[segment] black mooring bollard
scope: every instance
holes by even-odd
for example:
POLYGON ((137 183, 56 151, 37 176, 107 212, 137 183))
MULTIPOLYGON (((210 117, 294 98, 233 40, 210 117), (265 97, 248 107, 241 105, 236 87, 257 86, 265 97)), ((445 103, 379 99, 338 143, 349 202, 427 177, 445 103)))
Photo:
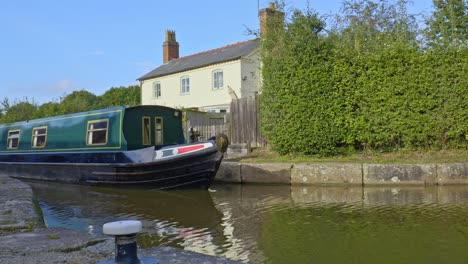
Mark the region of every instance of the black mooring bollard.
POLYGON ((136 234, 141 231, 142 227, 142 223, 140 221, 132 220, 125 221, 120 221, 107 223, 103 225, 103 234, 115 236, 115 259, 103 262, 99 262, 99 264, 157 264, 157 260, 153 258, 141 257, 141 259, 138 258, 137 249, 136 234))

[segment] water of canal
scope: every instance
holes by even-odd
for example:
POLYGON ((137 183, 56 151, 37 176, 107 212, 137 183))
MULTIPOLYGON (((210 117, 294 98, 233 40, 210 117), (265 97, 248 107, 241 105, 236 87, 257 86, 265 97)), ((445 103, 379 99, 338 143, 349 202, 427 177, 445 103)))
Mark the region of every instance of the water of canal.
POLYGON ((250 263, 462 263, 468 263, 468 186, 446 187, 411 187, 357 188, 268 186, 214 185, 207 191, 194 190, 178 191, 128 190, 45 183, 29 183, 43 211, 46 224, 50 227, 65 227, 97 235, 101 234, 103 224, 110 221, 133 219, 142 220, 144 228, 138 239, 140 247, 169 246, 250 263))

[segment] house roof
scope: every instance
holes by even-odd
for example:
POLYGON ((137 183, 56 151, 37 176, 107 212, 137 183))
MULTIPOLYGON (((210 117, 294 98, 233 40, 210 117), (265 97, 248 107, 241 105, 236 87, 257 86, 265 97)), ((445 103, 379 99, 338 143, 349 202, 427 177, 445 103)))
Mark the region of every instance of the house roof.
POLYGON ((198 68, 218 63, 230 61, 238 59, 251 52, 259 46, 259 39, 254 39, 218 48, 172 60, 167 63, 162 65, 148 73, 138 79, 140 81, 158 77, 176 73, 198 68))

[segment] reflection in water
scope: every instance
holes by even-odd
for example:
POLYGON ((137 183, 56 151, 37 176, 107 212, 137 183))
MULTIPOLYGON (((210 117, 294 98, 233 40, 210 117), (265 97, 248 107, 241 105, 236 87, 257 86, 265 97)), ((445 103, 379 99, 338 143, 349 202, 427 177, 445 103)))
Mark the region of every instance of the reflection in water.
POLYGON ((31 186, 43 210, 47 225, 66 227, 98 235, 102 232, 101 227, 105 222, 127 219, 137 219, 143 221, 144 229, 139 238, 139 244, 144 247, 166 245, 252 263, 467 263, 468 257, 468 186, 454 187, 428 187, 324 188, 314 187, 215 185, 209 191, 191 190, 167 192, 137 189, 131 190, 32 182, 31 186))
POLYGON ((140 246, 145 247, 164 245, 184 248, 194 250, 203 253, 215 255, 223 253, 223 248, 215 246, 223 243, 217 239, 223 239, 221 225, 222 214, 215 208, 209 192, 196 190, 174 191, 162 191, 143 189, 126 189, 104 188, 52 183, 28 182, 43 211, 46 225, 50 227, 63 227, 98 235, 102 234, 102 225, 107 222, 122 220, 137 219, 143 222, 143 229, 138 242, 140 246))

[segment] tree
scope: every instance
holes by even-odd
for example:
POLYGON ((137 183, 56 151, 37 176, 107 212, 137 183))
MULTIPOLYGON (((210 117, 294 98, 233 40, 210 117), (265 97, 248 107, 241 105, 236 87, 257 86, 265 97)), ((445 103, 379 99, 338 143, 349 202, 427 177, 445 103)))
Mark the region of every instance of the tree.
POLYGON ((64 98, 60 104, 62 109, 63 114, 73 113, 87 111, 97 109, 96 100, 97 99, 96 95, 84 90, 79 91, 75 91, 68 95, 64 97, 64 98))
POLYGON ((450 47, 468 46, 468 0, 433 0, 434 13, 426 21, 427 28, 425 33, 429 46, 433 48, 438 47, 446 48, 452 46, 450 47))
POLYGON ((141 90, 139 86, 133 85, 134 86, 122 87, 124 86, 118 87, 112 87, 101 96, 98 97, 98 103, 99 108, 103 108, 115 106, 140 105, 141 97, 141 90))
POLYGON ((48 102, 38 106, 34 101, 30 102, 26 98, 21 101, 15 101, 12 105, 7 97, 0 101, 0 123, 7 123, 38 118, 53 116, 86 111, 115 106, 140 105, 141 95, 140 87, 136 85, 133 86, 123 87, 113 87, 101 96, 97 96, 85 90, 75 91, 61 99, 59 102, 48 102))
POLYGON ((60 103, 52 102, 48 102, 43 104, 38 107, 38 117, 46 117, 60 115, 64 113, 64 110, 61 104, 60 103))
POLYGON ((3 101, 0 102, 0 123, 6 123, 2 120, 4 120, 4 117, 9 108, 9 102, 8 98, 4 98, 3 101))
POLYGON ((2 123, 10 123, 20 121, 30 120, 37 117, 37 105, 33 102, 29 102, 27 98, 22 101, 16 102, 12 105, 10 105, 8 99, 6 99, 2 102, 4 114, 2 117, 2 123))
POLYGON ((343 46, 340 48, 350 49, 357 53, 373 53, 390 46, 397 42, 417 46, 417 41, 418 27, 416 21, 415 16, 408 13, 406 7, 409 0, 399 0, 392 2, 384 0, 347 0, 342 3, 341 14, 337 16, 333 30, 334 33, 338 34, 343 46))

